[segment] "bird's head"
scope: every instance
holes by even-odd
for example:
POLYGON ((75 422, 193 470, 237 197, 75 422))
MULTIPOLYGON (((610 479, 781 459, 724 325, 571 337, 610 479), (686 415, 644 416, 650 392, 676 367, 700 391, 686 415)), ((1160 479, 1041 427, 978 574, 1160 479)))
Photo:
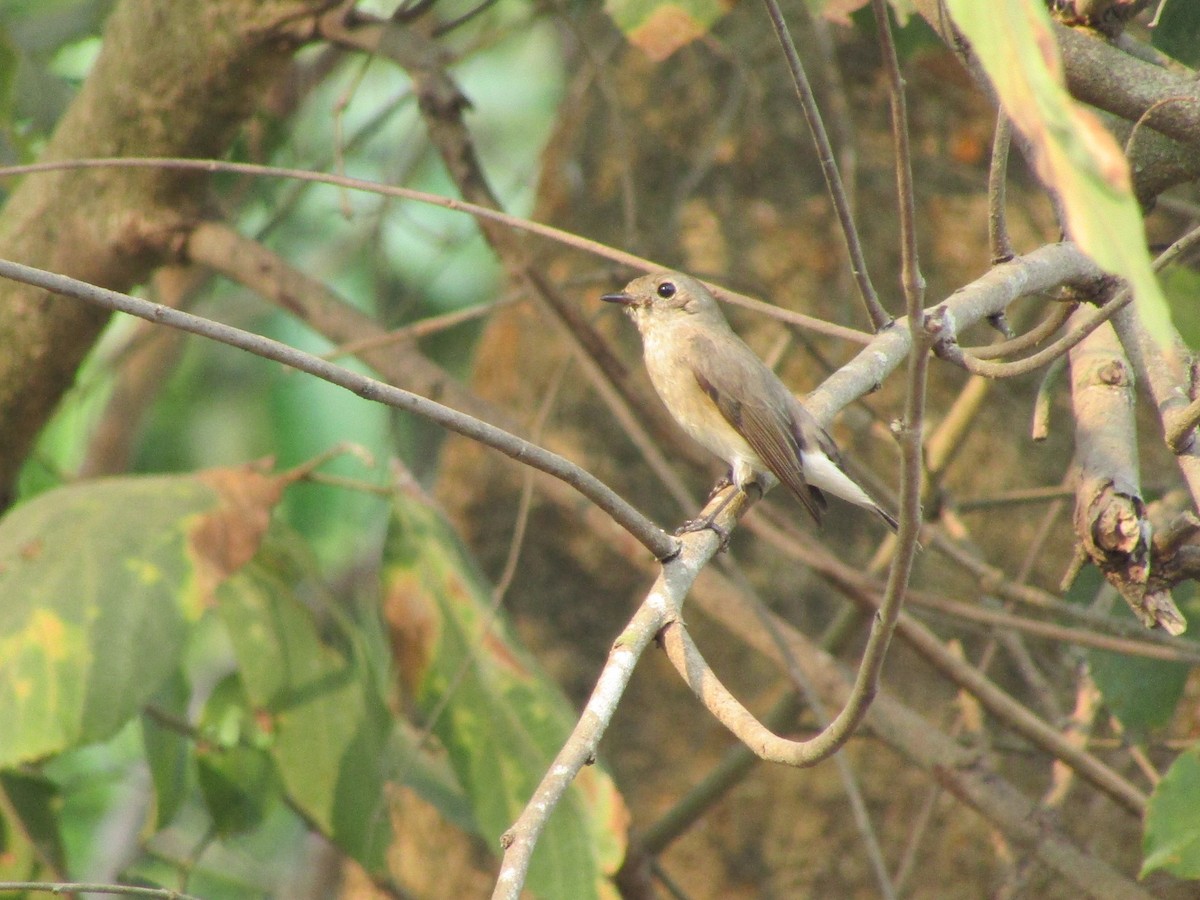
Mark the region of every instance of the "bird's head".
POLYGON ((601 300, 622 305, 643 333, 648 329, 691 321, 709 321, 725 325, 725 320, 714 297, 703 284, 687 275, 671 272, 663 272, 640 277, 630 282, 622 292, 603 295, 601 300))

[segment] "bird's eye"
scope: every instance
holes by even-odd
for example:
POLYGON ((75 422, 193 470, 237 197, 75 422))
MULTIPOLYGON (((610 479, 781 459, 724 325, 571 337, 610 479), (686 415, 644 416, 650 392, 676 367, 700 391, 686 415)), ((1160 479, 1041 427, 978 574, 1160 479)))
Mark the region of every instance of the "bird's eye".
POLYGON ((668 299, 675 295, 677 289, 673 282, 667 281, 660 284, 657 289, 657 295, 664 299, 668 299))

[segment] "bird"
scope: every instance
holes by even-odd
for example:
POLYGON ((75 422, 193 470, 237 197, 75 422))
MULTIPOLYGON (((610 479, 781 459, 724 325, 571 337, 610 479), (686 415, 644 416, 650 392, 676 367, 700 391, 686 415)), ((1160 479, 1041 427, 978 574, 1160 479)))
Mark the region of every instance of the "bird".
MULTIPOLYGON (((728 480, 742 492, 753 484, 763 493, 781 482, 819 524, 827 507, 826 492, 876 513, 894 533, 898 528, 898 521, 845 472, 838 448, 831 437, 780 379, 730 327, 714 296, 700 281, 680 272, 660 272, 633 279, 622 291, 603 295, 600 300, 623 306, 641 333, 645 366, 654 387, 670 414, 690 437, 729 465, 728 480)), ((732 493, 709 516, 686 522, 680 532, 710 528, 727 540, 713 520, 736 494, 732 493)))

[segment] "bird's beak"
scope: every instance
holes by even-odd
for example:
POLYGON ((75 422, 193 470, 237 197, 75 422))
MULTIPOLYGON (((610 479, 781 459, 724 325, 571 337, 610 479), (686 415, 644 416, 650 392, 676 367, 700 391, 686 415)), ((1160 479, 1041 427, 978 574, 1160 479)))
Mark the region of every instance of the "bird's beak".
POLYGON ((616 303, 628 307, 636 304, 636 299, 628 294, 623 292, 619 293, 604 294, 600 299, 605 302, 616 303))

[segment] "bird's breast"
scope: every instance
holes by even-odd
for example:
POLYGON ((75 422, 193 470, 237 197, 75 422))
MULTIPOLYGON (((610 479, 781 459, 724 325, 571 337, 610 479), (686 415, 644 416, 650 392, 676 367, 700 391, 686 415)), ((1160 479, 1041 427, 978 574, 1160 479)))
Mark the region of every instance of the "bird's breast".
POLYGON ((692 343, 683 335, 654 331, 643 336, 646 366, 651 382, 668 410, 684 430, 701 445, 732 465, 738 460, 746 461, 756 468, 762 468, 754 451, 736 429, 722 414, 714 401, 701 387, 696 378, 689 352, 692 343))

